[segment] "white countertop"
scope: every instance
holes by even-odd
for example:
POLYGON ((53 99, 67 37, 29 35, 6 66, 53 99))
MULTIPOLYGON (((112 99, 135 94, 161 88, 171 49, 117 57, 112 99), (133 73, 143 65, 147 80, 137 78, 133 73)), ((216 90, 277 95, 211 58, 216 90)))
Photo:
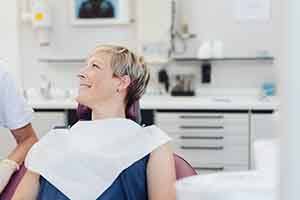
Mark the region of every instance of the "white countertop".
MULTIPOLYGON (((207 97, 209 96, 201 97, 182 97, 160 96, 145 96, 141 99, 140 104, 142 109, 198 109, 221 110, 277 110, 279 106, 279 102, 276 97, 268 98, 261 100, 257 97, 251 96, 244 96, 222 97, 207 97)), ((77 107, 77 103, 73 100, 69 99, 65 100, 48 100, 38 99, 34 100, 29 98, 28 103, 35 109, 74 109, 77 107)))

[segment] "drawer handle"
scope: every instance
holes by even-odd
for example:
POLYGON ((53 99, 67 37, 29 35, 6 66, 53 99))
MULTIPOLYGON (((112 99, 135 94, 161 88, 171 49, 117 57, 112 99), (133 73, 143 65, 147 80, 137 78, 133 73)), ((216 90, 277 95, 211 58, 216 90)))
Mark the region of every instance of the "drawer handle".
POLYGON ((223 136, 219 137, 208 137, 194 136, 182 136, 179 138, 184 139, 192 139, 207 140, 222 140, 225 138, 223 136))
POLYGON ((221 116, 189 116, 183 115, 179 117, 182 119, 222 119, 225 117, 220 115, 221 116))
POLYGON ((192 146, 181 146, 181 149, 186 150, 214 150, 219 151, 224 150, 224 147, 223 146, 217 147, 208 147, 192 146))
POLYGON ((224 127, 222 126, 180 126, 180 129, 190 129, 188 130, 193 129, 218 129, 216 130, 224 129, 224 127))
POLYGON ((225 168, 223 167, 192 167, 196 170, 201 170, 216 171, 224 171, 225 168))
POLYGON ((69 127, 67 126, 54 126, 53 129, 69 129, 69 127))

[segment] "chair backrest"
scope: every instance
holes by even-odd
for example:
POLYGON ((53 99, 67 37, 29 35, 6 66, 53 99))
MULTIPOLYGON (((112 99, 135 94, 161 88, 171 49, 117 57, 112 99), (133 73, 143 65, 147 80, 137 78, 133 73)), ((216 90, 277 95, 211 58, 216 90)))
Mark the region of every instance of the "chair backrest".
POLYGON ((191 176, 197 175, 197 173, 193 167, 185 160, 183 158, 176 154, 172 154, 174 155, 175 166, 176 176, 176 180, 177 180, 191 176))

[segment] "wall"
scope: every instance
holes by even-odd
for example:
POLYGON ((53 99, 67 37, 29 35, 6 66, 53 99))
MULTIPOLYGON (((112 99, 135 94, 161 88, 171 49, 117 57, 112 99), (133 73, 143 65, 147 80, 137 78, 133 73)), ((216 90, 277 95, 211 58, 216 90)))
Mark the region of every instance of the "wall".
POLYGON ((300 41, 299 36, 300 32, 299 19, 300 15, 299 10, 300 2, 297 0, 289 0, 285 1, 284 10, 284 20, 283 35, 284 51, 283 58, 281 61, 285 67, 277 71, 280 76, 281 108, 281 125, 279 130, 281 134, 281 177, 281 192, 280 199, 285 199, 294 200, 299 199, 300 191, 299 192, 300 176, 299 142, 300 138, 299 131, 299 113, 300 107, 299 103, 300 99, 300 84, 299 75, 300 71, 299 48, 300 41))
MULTIPOLYGON (((37 58, 50 55, 53 56, 83 56, 99 42, 107 43, 120 43, 135 48, 137 43, 136 38, 136 29, 135 25, 96 27, 71 27, 67 11, 68 5, 67 1, 53 0, 51 2, 54 12, 54 28, 51 36, 53 41, 50 48, 39 48, 35 39, 31 28, 27 25, 21 25, 21 45, 22 69, 25 87, 35 87, 39 81, 39 74, 46 73, 54 80, 56 85, 60 87, 76 87, 76 78, 74 78, 78 70, 80 65, 54 64, 49 65, 37 62, 37 58)), ((178 0, 179 20, 184 16, 188 19, 191 31, 198 34, 198 38, 189 43, 190 49, 196 49, 204 39, 219 39, 224 41, 225 55, 230 56, 242 56, 253 55, 258 51, 263 50, 267 50, 276 58, 280 57, 279 31, 281 26, 280 19, 281 15, 279 1, 272 1, 272 18, 271 22, 258 24, 253 22, 242 24, 236 22, 233 16, 233 4, 234 0, 225 1, 213 0, 206 0, 202 1, 194 0, 178 0)), ((207 86, 199 85, 203 87, 224 88, 248 88, 259 87, 263 81, 276 81, 276 67, 281 67, 276 63, 272 66, 266 63, 246 62, 217 62, 213 68, 213 80, 212 84, 207 86)), ((180 71, 186 73, 191 72, 197 75, 198 79, 200 75, 200 69, 197 64, 177 64, 177 66, 168 66, 169 71, 180 71)), ((153 20, 160 20, 161 16, 156 14, 156 10, 153 9, 153 20)), ((153 71, 157 71, 157 66, 151 66, 153 71)))
POLYGON ((97 44, 102 43, 113 43, 120 44, 135 48, 134 37, 135 39, 135 29, 134 25, 107 26, 99 27, 84 27, 72 26, 69 13, 70 10, 69 1, 53 0, 49 2, 53 13, 53 28, 51 32, 51 46, 47 47, 40 47, 35 37, 36 37, 30 25, 22 23, 21 27, 20 42, 21 40, 22 69, 22 73, 24 77, 24 88, 35 87, 40 80, 40 74, 45 73, 52 79, 57 86, 64 87, 76 87, 76 78, 75 76, 79 69, 80 65, 58 64, 50 64, 38 62, 38 58, 51 57, 70 57, 74 58, 79 57, 81 58, 87 56, 88 52, 97 44))

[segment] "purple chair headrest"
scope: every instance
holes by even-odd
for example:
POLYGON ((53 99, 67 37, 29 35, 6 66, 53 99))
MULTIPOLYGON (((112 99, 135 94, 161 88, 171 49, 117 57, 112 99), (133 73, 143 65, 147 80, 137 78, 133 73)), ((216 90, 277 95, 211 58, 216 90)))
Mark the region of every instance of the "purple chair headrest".
POLYGON ((197 173, 193 167, 185 160, 183 158, 176 154, 173 154, 175 163, 176 176, 176 180, 178 180, 187 177, 197 175, 197 173))
MULTIPOLYGON (((141 116, 139 102, 137 101, 130 106, 126 108, 126 118, 130 119, 134 121, 139 124, 141 124, 141 116)), ((81 120, 88 121, 92 119, 92 113, 91 109, 83 105, 79 104, 77 108, 77 115, 79 120, 81 120)))

